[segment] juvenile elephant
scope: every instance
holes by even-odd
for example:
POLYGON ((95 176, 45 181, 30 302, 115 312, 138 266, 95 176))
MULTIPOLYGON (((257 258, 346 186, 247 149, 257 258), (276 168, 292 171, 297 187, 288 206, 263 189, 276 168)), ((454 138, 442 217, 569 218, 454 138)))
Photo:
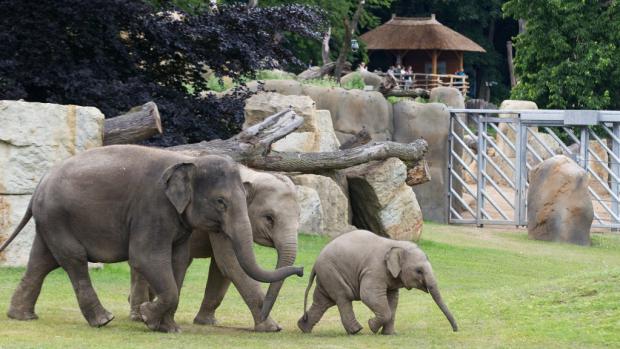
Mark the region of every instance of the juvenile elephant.
POLYGON ((368 231, 358 230, 341 235, 329 243, 318 256, 312 271, 304 300, 304 315, 298 320, 298 327, 305 333, 309 333, 328 308, 337 305, 340 313, 342 323, 349 334, 355 334, 362 329, 353 312, 352 300, 360 300, 374 312, 375 316, 368 321, 369 328, 375 333, 382 329, 382 334, 393 334, 395 315, 398 299, 398 289, 404 287, 408 289, 416 288, 429 293, 449 321, 454 331, 458 329, 454 318, 443 301, 429 262, 425 254, 414 244, 410 242, 392 240, 378 236, 368 231), (306 312, 307 297, 315 276, 317 281, 310 310, 306 312))
MULTIPOLYGON (((242 180, 246 189, 248 210, 254 242, 264 246, 274 247, 278 252, 277 268, 293 265, 296 258, 300 208, 296 198, 296 188, 287 176, 255 171, 239 165, 242 180)), ((190 258, 213 258, 210 269, 202 305, 194 320, 195 324, 212 325, 216 323, 215 312, 221 303, 232 281, 251 311, 255 324, 255 331, 277 331, 282 329, 268 316, 284 281, 278 281, 270 284, 266 297, 260 287, 259 283, 249 277, 242 269, 234 256, 230 242, 224 245, 219 237, 205 232, 194 232, 190 239, 190 258)), ((139 313, 139 305, 149 300, 148 284, 138 273, 132 270, 132 283, 130 300, 131 306, 130 317, 134 320, 141 320, 139 313)))
POLYGON ((67 272, 72 283, 82 313, 91 326, 103 326, 113 319, 113 315, 102 306, 92 286, 87 267, 87 261, 111 263, 129 260, 131 267, 139 271, 153 288, 157 299, 140 305, 141 317, 150 329, 166 332, 177 332, 179 328, 174 321, 180 290, 189 259, 189 239, 191 231, 208 231, 230 241, 239 264, 249 276, 263 282, 272 282, 281 280, 292 274, 302 274, 302 268, 288 267, 269 272, 259 268, 252 250, 252 235, 245 199, 245 193, 237 165, 233 161, 219 156, 189 157, 170 151, 125 145, 98 148, 84 152, 66 160, 48 172, 42 179, 35 190, 25 216, 11 236, 0 248, 0 252, 9 244, 33 216, 36 223, 36 234, 26 272, 12 297, 8 317, 20 320, 36 319, 34 308, 45 276, 60 265, 67 272))

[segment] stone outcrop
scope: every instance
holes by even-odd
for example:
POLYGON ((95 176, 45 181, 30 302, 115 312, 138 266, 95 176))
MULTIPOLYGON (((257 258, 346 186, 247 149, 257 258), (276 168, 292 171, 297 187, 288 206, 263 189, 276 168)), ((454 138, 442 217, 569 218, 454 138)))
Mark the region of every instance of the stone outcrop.
POLYGON ((430 96, 429 101, 436 103, 442 103, 451 108, 465 109, 465 100, 462 94, 458 89, 451 87, 435 87, 430 92, 430 96))
POLYGON ((303 217, 315 215, 315 218, 320 218, 322 222, 318 223, 311 219, 305 219, 312 224, 307 224, 307 232, 322 235, 328 235, 334 237, 344 233, 356 229, 349 225, 349 205, 348 198, 337 183, 329 177, 311 174, 290 176, 294 183, 300 188, 298 193, 304 193, 298 197, 301 203, 303 199, 308 201, 300 206, 307 210, 302 215, 303 217), (315 202, 316 198, 313 194, 306 195, 305 193, 315 191, 319 200, 318 206, 315 202))
POLYGON ((272 145, 272 150, 283 152, 323 152, 334 151, 338 149, 340 145, 336 136, 329 111, 325 110, 317 110, 313 101, 308 96, 284 95, 278 93, 268 92, 254 95, 246 101, 244 129, 264 120, 265 118, 285 109, 292 107, 295 112, 304 118, 304 124, 297 130, 272 145))
POLYGON ((341 84, 346 84, 353 80, 359 75, 366 86, 372 86, 374 91, 379 89, 383 81, 382 77, 374 73, 366 71, 356 71, 346 75, 341 78, 341 84))
POLYGON ((425 219, 442 223, 447 223, 449 208, 447 202, 448 193, 447 184, 449 172, 447 167, 448 161, 448 142, 450 119, 449 111, 444 104, 436 103, 420 103, 409 101, 400 101, 394 105, 394 138, 395 142, 407 143, 419 138, 424 138, 430 144, 429 151, 425 157, 429 165, 432 181, 414 186, 413 189, 423 212, 425 219))
POLYGON ((299 228, 300 232, 308 234, 321 234, 324 230, 323 209, 322 211, 321 201, 317 191, 311 188, 303 186, 296 186, 297 201, 298 201, 300 208, 300 224, 299 228))
POLYGON ((528 222, 528 234, 531 239, 568 242, 581 245, 590 245, 590 230, 593 219, 593 208, 591 199, 588 193, 588 177, 585 171, 569 158, 563 155, 557 155, 539 164, 530 174, 530 184, 528 192, 527 208, 528 222))
POLYGON ((423 224, 422 212, 412 188, 406 185, 407 169, 403 162, 395 158, 379 162, 372 162, 356 166, 343 171, 348 179, 350 202, 353 209, 353 223, 356 227, 369 230, 381 235, 400 240, 412 240, 417 241, 420 237, 423 224))
MULTIPOLYGON (((42 103, 31 103, 20 101, 0 101, 0 241, 5 240, 13 231, 26 211, 30 198, 40 179, 50 167, 79 152, 102 145, 104 118, 103 114, 96 108, 42 103)), ((28 259, 30 248, 35 232, 32 220, 17 238, 0 256, 0 263, 9 266, 24 266, 28 259)))
POLYGON ((258 81, 252 81, 247 83, 246 86, 249 90, 254 91, 258 91, 259 81, 262 85, 263 91, 268 92, 273 92, 284 95, 303 95, 303 91, 301 83, 295 80, 260 80, 258 81))
POLYGON ((331 114, 335 131, 341 143, 343 143, 358 132, 365 125, 373 141, 380 141, 391 140, 393 132, 392 119, 392 107, 381 93, 374 91, 348 90, 341 88, 330 88, 307 85, 303 85, 303 94, 311 98, 316 104, 317 109, 329 110, 331 114))

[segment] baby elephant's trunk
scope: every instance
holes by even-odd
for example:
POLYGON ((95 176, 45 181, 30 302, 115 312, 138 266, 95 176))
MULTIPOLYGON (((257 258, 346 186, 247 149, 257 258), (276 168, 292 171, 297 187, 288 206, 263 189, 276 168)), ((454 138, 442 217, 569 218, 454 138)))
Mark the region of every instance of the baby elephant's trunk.
POLYGON ((453 316, 444 302, 438 288, 433 276, 428 275, 426 279, 426 284, 428 292, 430 293, 433 299, 450 323, 454 332, 458 332, 458 326, 453 316))

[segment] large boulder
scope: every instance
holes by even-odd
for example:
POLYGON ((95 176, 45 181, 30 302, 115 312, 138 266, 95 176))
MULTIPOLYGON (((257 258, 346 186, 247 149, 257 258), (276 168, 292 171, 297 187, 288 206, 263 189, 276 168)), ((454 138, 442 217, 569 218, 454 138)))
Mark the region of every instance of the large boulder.
MULTIPOLYGON (((103 114, 97 108, 41 103, 31 103, 20 101, 0 101, 0 242, 6 240, 12 233, 21 220, 26 211, 31 197, 40 179, 51 167, 78 152, 102 145, 104 120, 103 114)), ((30 221, 18 236, 0 256, 0 264, 8 266, 26 266, 35 231, 34 222, 30 221)))
POLYGON ((374 91, 379 89, 383 81, 382 77, 374 73, 366 71, 356 71, 346 75, 341 78, 341 84, 345 85, 357 78, 359 76, 362 80, 366 86, 372 86, 374 91))
POLYGON ((557 155, 539 164, 530 174, 530 183, 527 198, 528 234, 530 238, 539 240, 568 242, 581 245, 590 245, 590 230, 593 219, 593 206, 588 190, 588 177, 586 171, 569 158, 563 155, 557 155))
POLYGON ((373 141, 382 141, 391 140, 393 131, 392 120, 392 109, 391 105, 381 93, 373 91, 352 90, 348 90, 341 88, 330 88, 308 85, 303 85, 303 94, 309 97, 316 103, 317 109, 324 109, 330 111, 336 133, 341 143, 344 142, 358 132, 362 126, 366 127, 373 141))
POLYGON ((257 123, 262 121, 267 117, 281 111, 292 107, 295 112, 304 118, 304 122, 300 128, 272 145, 272 150, 283 152, 325 152, 334 151, 339 148, 340 144, 336 135, 334 129, 329 111, 325 110, 316 110, 314 102, 308 96, 285 95, 277 93, 268 92, 256 94, 246 101, 245 112, 246 121, 243 126, 244 129, 257 123))
POLYGON ((6 101, 0 101, 0 194, 32 194, 39 180, 46 171, 55 164, 81 151, 102 145, 104 115, 97 108, 43 103, 32 103, 20 101, 6 101))
POLYGON ((406 185, 407 169, 405 164, 397 158, 391 158, 384 161, 375 161, 350 168, 344 171, 348 179, 350 203, 353 209, 353 223, 356 227, 369 230, 379 235, 400 240, 412 240, 417 241, 420 237, 423 225, 423 216, 415 194, 410 187, 406 185))
POLYGON ((430 92, 430 102, 438 103, 442 103, 446 105, 451 108, 465 109, 465 100, 462 94, 458 89, 451 87, 435 87, 430 92))
MULTIPOLYGON (((30 201, 31 195, 0 195, 0 244, 10 236, 21 220, 27 209, 30 201)), ((0 253, 0 264, 3 266, 8 266, 12 267, 23 266, 27 264, 31 246, 35 235, 35 221, 31 219, 14 241, 8 247, 3 253, 0 253)))
POLYGON ((258 81, 252 81, 247 83, 246 86, 249 90, 256 92, 258 91, 259 83, 262 84, 263 91, 268 92, 273 92, 284 95, 303 95, 302 90, 302 85, 300 82, 293 80, 262 80, 258 81))
POLYGON ((425 219, 447 224, 449 208, 447 199, 448 195, 447 185, 449 172, 448 167, 448 142, 450 123, 450 115, 446 105, 438 103, 420 103, 404 100, 394 104, 394 142, 409 143, 419 138, 424 138, 429 143, 429 151, 425 157, 428 162, 432 180, 426 183, 414 186, 413 189, 422 209, 425 219))
MULTIPOLYGON (((341 234, 356 229, 349 225, 349 205, 347 197, 340 187, 334 180, 329 177, 311 174, 294 175, 290 177, 298 187, 309 188, 316 192, 319 198, 321 213, 317 216, 323 218, 320 224, 314 224, 316 230, 311 232, 322 235, 337 236, 341 234)), ((306 207, 310 207, 314 210, 315 205, 309 203, 302 206, 306 207)), ((311 196, 307 196, 313 200, 311 196)))
POLYGON ((321 205, 321 201, 317 191, 309 187, 301 186, 296 186, 296 192, 297 198, 300 208, 300 222, 299 231, 308 234, 321 234, 324 230, 323 210, 321 205))

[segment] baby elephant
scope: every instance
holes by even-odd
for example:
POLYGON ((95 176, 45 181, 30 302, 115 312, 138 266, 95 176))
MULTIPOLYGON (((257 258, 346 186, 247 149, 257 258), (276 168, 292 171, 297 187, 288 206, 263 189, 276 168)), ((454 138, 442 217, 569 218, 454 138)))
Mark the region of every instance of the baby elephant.
POLYGON ((298 326, 304 333, 309 333, 328 308, 337 305, 340 313, 342 323, 349 334, 355 334, 363 328, 356 319, 352 307, 352 300, 360 300, 374 312, 375 316, 368 321, 370 329, 376 334, 382 328, 382 334, 393 334, 395 315, 398 299, 398 289, 404 287, 408 289, 417 288, 430 294, 449 321, 454 332, 458 330, 456 322, 442 299, 430 264, 425 254, 414 243, 383 238, 368 231, 358 230, 341 235, 329 243, 320 253, 314 265, 304 299, 304 315, 298 320, 298 326), (306 312, 307 297, 316 275, 317 281, 310 310, 306 312))

